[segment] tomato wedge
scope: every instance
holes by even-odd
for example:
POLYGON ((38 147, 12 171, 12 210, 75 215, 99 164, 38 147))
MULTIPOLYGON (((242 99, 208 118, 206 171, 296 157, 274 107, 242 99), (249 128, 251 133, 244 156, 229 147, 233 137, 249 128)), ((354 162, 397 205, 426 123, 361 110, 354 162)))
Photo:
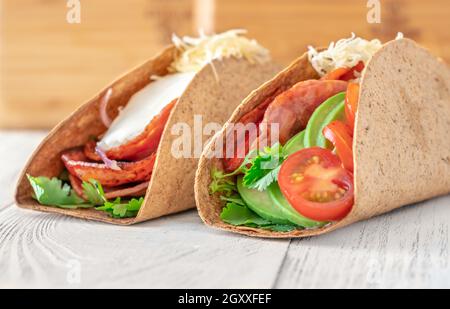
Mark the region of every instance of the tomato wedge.
POLYGON ((328 73, 321 78, 321 80, 340 80, 342 76, 346 75, 347 74, 351 71, 351 68, 338 68, 328 73))
POLYGON ((361 60, 357 65, 351 68, 338 68, 332 71, 325 75, 320 79, 325 80, 337 80, 348 81, 356 78, 355 72, 359 72, 360 74, 364 68, 364 64, 361 60))
POLYGON ((353 159, 352 144, 353 140, 351 134, 352 136, 352 130, 344 122, 336 120, 330 123, 323 129, 323 133, 324 137, 328 139, 333 144, 336 149, 337 154, 344 166, 347 170, 353 173, 353 159))
POLYGON ((278 178, 279 185, 282 192, 285 197, 289 202, 299 213, 308 218, 319 221, 336 221, 342 219, 348 214, 352 207, 354 199, 353 177, 349 172, 342 167, 339 158, 329 150, 317 147, 303 149, 289 156, 283 163, 280 170, 278 178))
POLYGON ((359 84, 355 83, 349 83, 347 88, 345 100, 345 113, 347 120, 348 123, 353 132, 355 117, 357 109, 359 98, 359 84))
POLYGON ((357 64, 346 73, 341 76, 340 79, 341 80, 348 81, 357 78, 355 72, 361 73, 365 67, 363 62, 361 61, 360 60, 357 64))

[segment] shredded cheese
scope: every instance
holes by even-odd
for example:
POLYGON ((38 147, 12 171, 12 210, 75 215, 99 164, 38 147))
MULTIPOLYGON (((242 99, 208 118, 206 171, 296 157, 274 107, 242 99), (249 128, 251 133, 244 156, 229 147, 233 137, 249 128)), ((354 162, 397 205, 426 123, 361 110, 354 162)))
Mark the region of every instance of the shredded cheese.
POLYGON ((309 49, 308 54, 310 62, 319 75, 323 76, 332 71, 338 68, 350 68, 362 61, 366 64, 377 50, 378 51, 382 46, 382 43, 376 39, 369 41, 358 37, 357 38, 353 32, 351 37, 346 39, 342 39, 334 43, 333 41, 326 50, 319 52, 314 48, 310 46, 307 48, 309 49))
POLYGON ((255 40, 251 40, 243 36, 247 30, 237 29, 223 32, 219 34, 208 36, 201 32, 199 38, 186 37, 180 38, 174 34, 172 40, 174 44, 181 52, 177 58, 169 67, 169 72, 197 72, 207 64, 211 64, 213 60, 234 57, 239 59, 243 58, 252 63, 263 63, 270 60, 270 55, 268 50, 263 47, 255 40))
MULTIPOLYGON (((357 37, 353 32, 351 37, 346 39, 342 39, 334 43, 333 41, 326 50, 319 52, 311 46, 308 47, 308 53, 309 61, 321 77, 332 71, 338 68, 349 68, 353 67, 361 61, 366 65, 367 63, 378 50, 382 47, 382 43, 376 39, 370 41, 357 37)), ((403 39, 404 37, 403 33, 398 32, 395 40, 403 39)), ((359 77, 360 73, 355 72, 356 77, 359 77)))

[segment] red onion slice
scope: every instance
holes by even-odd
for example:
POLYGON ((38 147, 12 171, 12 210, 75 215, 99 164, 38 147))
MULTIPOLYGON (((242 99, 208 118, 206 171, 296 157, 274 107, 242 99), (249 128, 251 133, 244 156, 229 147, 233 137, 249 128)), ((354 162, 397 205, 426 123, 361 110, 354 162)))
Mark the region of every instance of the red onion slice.
POLYGON ((105 165, 109 168, 113 170, 121 170, 121 169, 117 163, 117 162, 118 161, 109 159, 103 150, 97 146, 95 149, 96 155, 97 153, 105 165))

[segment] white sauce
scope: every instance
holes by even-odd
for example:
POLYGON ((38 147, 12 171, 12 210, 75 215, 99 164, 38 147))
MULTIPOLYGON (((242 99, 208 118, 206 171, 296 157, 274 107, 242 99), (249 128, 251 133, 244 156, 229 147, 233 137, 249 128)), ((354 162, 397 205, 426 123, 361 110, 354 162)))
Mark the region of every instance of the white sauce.
POLYGON ((156 80, 134 95, 126 106, 112 123, 108 130, 97 146, 105 151, 123 144, 131 140, 140 134, 155 116, 168 104, 174 99, 180 97, 196 73, 213 60, 234 57, 239 59, 243 58, 252 63, 263 63, 270 59, 269 52, 255 41, 241 36, 246 31, 237 29, 218 34, 209 36, 201 34, 199 38, 184 37, 180 39, 174 35, 173 40, 174 44, 181 53, 169 67, 169 71, 174 73, 156 80))
POLYGON ((195 75, 195 72, 190 72, 186 73, 175 73, 159 78, 148 85, 138 92, 133 95, 128 103, 114 120, 109 128, 97 146, 105 151, 130 141, 144 131, 145 127, 149 124, 153 117, 160 113, 163 108, 173 100, 180 97, 195 75))

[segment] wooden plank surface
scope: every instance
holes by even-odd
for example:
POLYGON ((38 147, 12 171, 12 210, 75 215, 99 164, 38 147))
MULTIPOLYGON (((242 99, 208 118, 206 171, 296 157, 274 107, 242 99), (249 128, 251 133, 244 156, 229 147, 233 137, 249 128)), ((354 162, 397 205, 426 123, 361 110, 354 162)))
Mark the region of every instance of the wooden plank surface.
POLYGON ((43 137, 45 133, 28 131, 0 132, 0 161, 2 165, 0 179, 0 288, 10 287, 105 288, 134 288, 143 287, 166 288, 332 288, 390 288, 450 287, 449 240, 450 196, 445 196, 404 208, 323 236, 299 240, 266 240, 246 237, 213 230, 203 224, 194 210, 129 227, 121 227, 19 209, 12 203, 13 182, 29 154, 43 137))
POLYGON ((42 132, 0 132, 0 162, 3 162, 0 186, 0 288, 24 287, 31 288, 41 287, 128 288, 146 287, 151 288, 214 288, 225 287, 248 288, 270 288, 275 281, 289 244, 289 240, 261 240, 242 237, 212 230, 203 224, 195 210, 129 227, 122 227, 20 209, 13 204, 13 192, 15 181, 28 156, 40 140, 45 136, 42 132))
POLYGON ((13 194, 18 176, 26 161, 40 141, 44 137, 46 133, 42 131, 28 131, 16 132, 0 131, 0 162, 2 162, 0 177, 0 209, 6 205, 10 205, 13 201, 13 194))
POLYGON ((407 207, 367 221, 354 224, 346 228, 321 237, 292 241, 281 272, 276 284, 276 288, 398 288, 450 288, 450 256, 449 240, 450 196, 445 196, 407 207))

